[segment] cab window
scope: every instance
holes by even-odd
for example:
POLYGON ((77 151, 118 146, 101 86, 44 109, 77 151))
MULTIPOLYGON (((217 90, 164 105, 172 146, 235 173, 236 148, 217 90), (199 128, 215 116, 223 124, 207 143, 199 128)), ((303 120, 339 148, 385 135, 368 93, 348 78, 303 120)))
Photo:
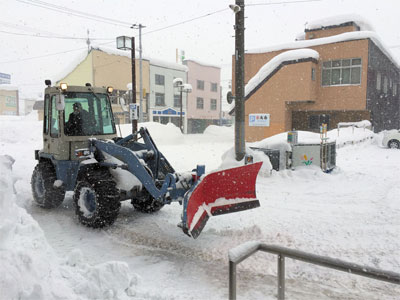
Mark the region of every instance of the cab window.
POLYGON ((50 127, 50 136, 53 137, 58 137, 59 135, 59 112, 56 108, 56 97, 54 94, 51 99, 51 108, 50 127))

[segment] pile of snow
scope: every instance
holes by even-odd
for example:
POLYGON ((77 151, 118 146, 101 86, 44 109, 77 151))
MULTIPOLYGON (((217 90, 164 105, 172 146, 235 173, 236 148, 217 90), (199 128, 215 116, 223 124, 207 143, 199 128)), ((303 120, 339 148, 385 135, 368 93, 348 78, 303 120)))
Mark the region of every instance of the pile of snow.
POLYGON ((16 192, 14 186, 16 179, 12 172, 13 158, 7 155, 0 155, 0 267, 3 271, 0 280, 1 299, 33 299, 37 300, 46 299, 127 299, 135 295, 135 286, 138 279, 130 273, 128 265, 124 262, 108 262, 93 266, 86 264, 81 251, 76 249, 65 259, 60 259, 48 243, 42 230, 34 219, 22 208, 16 205, 16 192))
MULTIPOLYGON (((279 150, 280 154, 280 170, 286 169, 286 152, 291 151, 291 147, 287 140, 288 131, 264 139, 260 141, 252 143, 247 143, 246 153, 254 156, 254 162, 263 161, 264 163, 259 174, 262 176, 269 176, 272 170, 272 166, 268 157, 261 149, 272 150, 279 150)), ((327 143, 336 142, 337 147, 341 147, 347 144, 352 144, 370 139, 376 139, 376 135, 370 130, 365 128, 372 124, 367 120, 355 123, 359 126, 355 128, 342 128, 339 133, 339 129, 334 129, 327 132, 327 143)), ((298 144, 321 144, 321 134, 305 131, 297 131, 298 137, 298 144)), ((223 154, 221 166, 218 168, 223 169, 243 165, 244 161, 236 161, 234 148, 232 148, 223 154)))
POLYGON ((398 61, 391 53, 390 49, 384 44, 376 33, 372 31, 356 31, 354 32, 347 32, 340 34, 332 36, 322 38, 307 40, 300 40, 293 42, 260 48, 247 50, 246 53, 264 53, 289 49, 307 48, 322 45, 343 42, 348 41, 352 41, 366 39, 371 39, 388 58, 400 69, 400 65, 398 61))
MULTIPOLYGON (((138 128, 143 127, 147 128, 149 132, 156 144, 162 143, 163 144, 176 144, 182 141, 183 137, 182 133, 178 127, 171 123, 165 124, 154 122, 146 122, 138 124, 138 128)), ((124 137, 132 133, 132 124, 124 124, 120 126, 122 132, 122 136, 124 137)), ((118 133, 119 131, 118 127, 117 129, 118 133)))
POLYGON ((335 26, 339 26, 346 23, 353 22, 359 26, 361 31, 374 31, 374 29, 369 22, 359 15, 355 14, 347 14, 343 15, 338 15, 329 17, 325 17, 325 18, 312 21, 306 24, 306 30, 311 30, 320 29, 324 27, 335 26))
POLYGON ((319 59, 319 55, 317 51, 310 49, 298 49, 284 52, 274 57, 259 70, 256 75, 251 78, 245 87, 245 98, 266 78, 278 67, 284 62, 297 60, 309 58, 313 58, 317 60, 319 59))

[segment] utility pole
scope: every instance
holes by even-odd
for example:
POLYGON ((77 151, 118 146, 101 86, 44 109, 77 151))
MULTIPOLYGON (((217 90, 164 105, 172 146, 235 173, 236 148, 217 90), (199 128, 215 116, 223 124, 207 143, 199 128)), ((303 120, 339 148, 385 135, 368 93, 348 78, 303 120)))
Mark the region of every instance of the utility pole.
POLYGON ((134 24, 130 27, 134 29, 139 29, 139 76, 140 76, 139 80, 139 84, 140 94, 139 92, 140 98, 140 103, 139 118, 139 122, 143 122, 143 84, 142 65, 142 38, 141 40, 142 34, 142 28, 143 28, 147 27, 142 25, 142 24, 134 24))
MULTIPOLYGON (((131 59, 132 79, 132 103, 135 104, 136 104, 136 83, 135 64, 135 39, 132 35, 131 40, 131 59)), ((138 121, 136 120, 132 120, 132 134, 136 134, 137 132, 137 125, 138 121)))
POLYGON ((245 118, 244 95, 244 25, 244 0, 235 0, 236 8, 234 9, 235 15, 235 150, 236 160, 239 161, 243 159, 245 155, 245 118))
POLYGON ((89 29, 87 29, 87 38, 86 43, 88 47, 88 54, 90 51, 90 43, 91 45, 89 34, 89 29))

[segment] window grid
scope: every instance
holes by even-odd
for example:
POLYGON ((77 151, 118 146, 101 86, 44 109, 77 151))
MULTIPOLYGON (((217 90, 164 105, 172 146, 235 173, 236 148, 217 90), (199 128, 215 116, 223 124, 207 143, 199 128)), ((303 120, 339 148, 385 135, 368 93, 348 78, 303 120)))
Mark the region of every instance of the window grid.
POLYGON ((211 83, 211 91, 213 92, 217 92, 218 91, 218 87, 217 83, 211 83))
POLYGON ((197 109, 203 109, 204 107, 204 99, 199 97, 197 97, 196 106, 197 109))
POLYGON ((362 63, 361 58, 354 58, 350 59, 346 59, 332 60, 323 62, 322 71, 322 86, 345 85, 357 85, 361 84, 361 67, 362 63))
POLYGON ((217 100, 215 99, 211 99, 210 104, 210 109, 213 110, 217 110, 217 100))
POLYGON ((160 85, 164 86, 165 84, 165 79, 164 75, 156 74, 155 75, 155 83, 156 85, 160 85))
POLYGON ((165 106, 165 95, 162 93, 157 93, 155 94, 156 100, 156 106, 165 106))
POLYGON ((197 89, 202 90, 204 90, 204 81, 202 80, 197 80, 197 89))
POLYGON ((180 107, 180 95, 174 95, 174 107, 180 107))

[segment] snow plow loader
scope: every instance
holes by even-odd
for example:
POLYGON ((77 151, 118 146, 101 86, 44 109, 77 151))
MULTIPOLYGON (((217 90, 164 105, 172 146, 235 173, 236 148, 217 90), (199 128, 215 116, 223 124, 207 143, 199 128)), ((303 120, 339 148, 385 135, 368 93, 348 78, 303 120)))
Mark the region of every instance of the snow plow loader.
POLYGON ((179 225, 187 235, 194 238, 198 237, 210 216, 225 214, 258 207, 260 202, 256 199, 255 185, 256 179, 262 163, 250 164, 235 168, 215 172, 205 175, 205 166, 199 165, 193 170, 185 173, 177 173, 165 157, 157 148, 151 136, 146 128, 141 128, 135 133, 123 138, 117 136, 109 95, 113 88, 102 88, 92 87, 89 83, 84 86, 68 86, 64 84, 52 87, 50 81, 46 80, 43 129, 43 150, 35 150, 35 158, 38 162, 33 172, 31 182, 33 197, 36 203, 43 208, 54 208, 62 204, 66 191, 72 191, 76 215, 81 223, 90 227, 99 228, 113 224, 117 218, 122 201, 129 199, 136 210, 147 213, 152 213, 161 209, 164 205, 178 202, 184 207, 179 225))

